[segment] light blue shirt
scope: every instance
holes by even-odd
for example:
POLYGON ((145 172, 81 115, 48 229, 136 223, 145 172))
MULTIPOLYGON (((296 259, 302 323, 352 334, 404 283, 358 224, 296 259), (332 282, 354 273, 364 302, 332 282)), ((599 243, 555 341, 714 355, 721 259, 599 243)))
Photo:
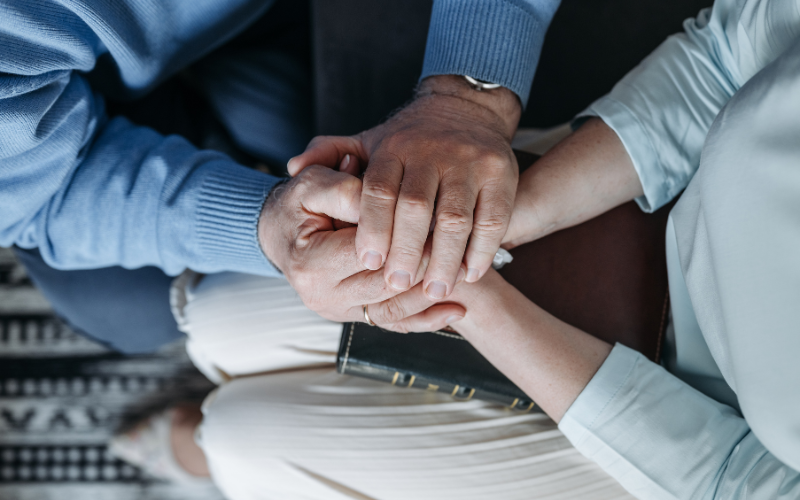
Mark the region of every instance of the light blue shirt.
POLYGON ((671 37, 582 116, 599 116, 618 134, 632 159, 645 193, 638 201, 645 211, 656 210, 686 189, 671 215, 667 238, 677 359, 675 370, 718 382, 692 386, 624 346, 618 345, 560 422, 560 429, 582 453, 593 459, 628 490, 641 499, 800 499, 800 324, 796 315, 800 297, 800 0, 717 0, 714 7, 685 22, 685 32, 671 37))

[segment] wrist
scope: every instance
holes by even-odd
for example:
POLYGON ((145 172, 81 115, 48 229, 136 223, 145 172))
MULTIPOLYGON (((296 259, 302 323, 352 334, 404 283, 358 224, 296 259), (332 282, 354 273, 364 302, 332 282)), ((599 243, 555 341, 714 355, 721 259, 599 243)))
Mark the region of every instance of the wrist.
POLYGON ((279 220, 274 214, 277 205, 282 192, 286 189, 286 185, 289 179, 283 179, 274 186, 267 195, 264 201, 259 217, 257 228, 257 233, 259 245, 264 255, 274 268, 283 273, 282 260, 279 254, 279 246, 274 245, 277 239, 276 237, 279 232, 279 220))
POLYGON ((500 322, 507 321, 514 316, 509 312, 514 308, 516 298, 514 292, 518 292, 495 271, 490 269, 480 280, 474 283, 461 282, 447 300, 459 303, 466 309, 467 313, 462 320, 452 326, 467 339, 482 332, 491 331, 500 322))
POLYGON ((501 131, 509 142, 516 131, 522 110, 519 98, 514 92, 504 87, 482 91, 476 90, 463 76, 451 75, 438 75, 426 78, 419 84, 416 95, 417 98, 436 97, 448 97, 460 100, 469 105, 480 115, 482 119, 501 131))

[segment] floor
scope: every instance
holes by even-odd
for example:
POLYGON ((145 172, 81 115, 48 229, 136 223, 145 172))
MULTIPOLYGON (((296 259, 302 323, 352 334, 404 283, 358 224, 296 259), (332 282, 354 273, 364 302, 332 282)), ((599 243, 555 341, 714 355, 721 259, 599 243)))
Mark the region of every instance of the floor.
POLYGON ((221 500, 222 496, 213 486, 185 487, 157 481, 108 455, 105 443, 112 434, 151 412, 177 401, 201 399, 213 386, 191 365, 181 343, 168 346, 154 355, 123 357, 79 336, 55 317, 46 301, 33 287, 9 250, 0 248, 0 497, 4 500, 43 500, 73 498, 81 500, 107 499, 122 500, 176 500, 180 499, 221 500))

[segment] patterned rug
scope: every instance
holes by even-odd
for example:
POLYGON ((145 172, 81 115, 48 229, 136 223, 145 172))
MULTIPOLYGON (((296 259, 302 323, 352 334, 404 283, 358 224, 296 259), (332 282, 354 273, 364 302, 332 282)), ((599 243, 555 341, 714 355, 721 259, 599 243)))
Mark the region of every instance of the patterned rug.
POLYGON ((33 287, 9 250, 0 248, 0 497, 4 500, 61 500, 65 499, 164 500, 180 499, 221 500, 223 496, 212 486, 178 486, 146 478, 140 471, 113 458, 107 452, 105 443, 114 432, 159 409, 178 401, 201 400, 213 386, 192 366, 181 343, 168 346, 154 355, 129 357, 121 356, 78 335, 55 317, 46 301, 33 287))

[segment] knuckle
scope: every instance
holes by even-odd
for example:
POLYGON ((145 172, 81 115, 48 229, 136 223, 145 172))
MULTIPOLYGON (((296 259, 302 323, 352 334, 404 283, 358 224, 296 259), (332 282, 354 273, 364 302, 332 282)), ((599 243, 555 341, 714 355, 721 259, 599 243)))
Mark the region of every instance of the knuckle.
POLYGON ((480 155, 480 162, 483 168, 491 172, 495 173, 507 171, 513 166, 511 157, 503 152, 493 150, 489 150, 480 155))
POLYGON ((385 305, 382 311, 382 319, 384 323, 395 324, 399 322, 406 317, 406 312, 403 306, 397 300, 389 300, 385 305))
POLYGON ((431 201, 421 193, 414 193, 412 194, 406 194, 400 197, 399 202, 406 211, 414 215, 428 215, 432 210, 432 206, 431 201))
POLYGON ((504 233, 507 226, 507 218, 492 214, 488 216, 482 217, 475 221, 473 232, 477 234, 483 234, 489 236, 495 235, 499 233, 504 233))
POLYGON ((439 230, 445 233, 460 233, 469 230, 471 223, 471 215, 468 211, 461 209, 443 209, 437 214, 436 223, 439 230))
POLYGON ((400 263, 405 264, 417 262, 421 257, 423 248, 418 248, 410 244, 412 242, 409 241, 405 242, 395 242, 390 250, 392 260, 395 264, 400 263))
POLYGON ((395 201, 397 197, 397 193, 395 187, 389 183, 380 179, 372 179, 363 185, 363 196, 382 202, 395 201))

